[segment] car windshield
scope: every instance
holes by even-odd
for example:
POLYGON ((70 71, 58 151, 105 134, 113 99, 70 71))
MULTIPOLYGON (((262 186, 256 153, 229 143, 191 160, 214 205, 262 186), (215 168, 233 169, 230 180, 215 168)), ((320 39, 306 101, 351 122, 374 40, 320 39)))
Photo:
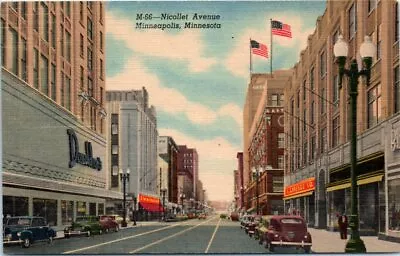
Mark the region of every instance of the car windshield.
POLYGON ((8 220, 7 225, 16 225, 25 226, 29 226, 30 224, 31 219, 29 218, 12 218, 8 220))

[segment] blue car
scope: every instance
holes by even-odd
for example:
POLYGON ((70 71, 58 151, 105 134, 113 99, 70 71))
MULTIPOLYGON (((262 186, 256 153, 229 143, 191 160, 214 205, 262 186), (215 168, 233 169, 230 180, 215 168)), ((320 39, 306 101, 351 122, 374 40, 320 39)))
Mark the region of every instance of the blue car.
POLYGON ((23 248, 28 248, 33 243, 39 241, 46 241, 50 244, 52 242, 54 237, 56 237, 56 231, 48 226, 44 218, 40 217, 20 216, 15 217, 11 217, 7 219, 5 225, 4 224, 3 243, 4 245, 9 244, 21 244, 23 248))

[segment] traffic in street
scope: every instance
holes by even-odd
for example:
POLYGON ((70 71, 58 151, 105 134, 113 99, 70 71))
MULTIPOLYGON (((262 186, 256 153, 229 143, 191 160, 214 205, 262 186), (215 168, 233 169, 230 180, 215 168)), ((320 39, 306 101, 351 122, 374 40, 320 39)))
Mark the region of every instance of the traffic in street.
MULTIPOLYGON (((35 243, 29 248, 25 248, 15 245, 10 245, 3 248, 5 254, 88 254, 141 254, 164 253, 172 254, 193 253, 225 253, 229 254, 236 253, 268 253, 269 251, 263 246, 259 245, 257 240, 248 236, 240 227, 240 222, 227 219, 223 219, 218 215, 212 215, 204 219, 193 219, 181 222, 159 223, 155 222, 150 225, 144 225, 130 226, 117 232, 111 231, 105 234, 99 235, 94 235, 89 237, 83 236, 76 236, 68 238, 56 239, 51 243, 35 243)), ((281 252, 297 253, 304 253, 304 251, 293 248, 283 248, 281 252)))

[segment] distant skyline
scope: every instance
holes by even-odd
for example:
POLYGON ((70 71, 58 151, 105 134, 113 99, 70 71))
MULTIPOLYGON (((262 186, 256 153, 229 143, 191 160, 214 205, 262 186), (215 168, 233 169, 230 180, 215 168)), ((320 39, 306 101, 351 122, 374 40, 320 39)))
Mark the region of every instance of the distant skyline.
MULTIPOLYGON (((206 190, 209 200, 233 200, 233 170, 237 168, 236 153, 243 151, 242 111, 249 78, 249 43, 250 38, 266 45, 270 51, 270 32, 269 19, 276 19, 292 26, 292 39, 278 36, 273 36, 273 69, 289 69, 298 61, 300 52, 306 47, 307 38, 315 29, 316 20, 325 10, 325 1, 214 2, 210 1, 205 2, 107 2, 106 15, 106 85, 107 90, 131 90, 146 87, 149 93, 149 103, 156 107, 159 136, 172 136, 176 143, 197 149, 199 156, 199 176, 206 190), (164 13, 178 16, 189 15, 186 22, 220 24, 220 28, 164 29, 136 29, 137 14, 152 14, 155 18, 164 13), (195 13, 199 15, 220 15, 218 20, 192 20, 195 13)), ((253 54, 253 73, 266 73, 270 71, 270 60, 253 54)), ((141 19, 141 22, 148 24, 186 24, 181 20, 141 19)))

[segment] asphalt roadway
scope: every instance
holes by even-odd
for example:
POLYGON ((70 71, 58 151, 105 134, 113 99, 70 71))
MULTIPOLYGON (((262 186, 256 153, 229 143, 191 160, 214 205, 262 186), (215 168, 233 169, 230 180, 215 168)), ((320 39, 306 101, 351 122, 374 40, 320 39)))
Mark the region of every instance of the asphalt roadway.
MULTIPOLYGON (((31 248, 22 248, 17 245, 3 247, 3 253, 7 255, 18 254, 29 254, 43 255, 48 254, 52 255, 61 254, 80 255, 85 254, 89 255, 98 254, 114 255, 133 254, 215 254, 219 253, 230 254, 242 253, 247 254, 257 253, 261 254, 270 253, 254 239, 249 237, 240 227, 239 222, 233 222, 229 220, 221 219, 217 215, 213 215, 204 220, 199 220, 195 219, 182 222, 162 223, 155 223, 154 225, 138 226, 100 235, 95 235, 90 237, 80 236, 55 240, 52 244, 42 243, 32 244, 31 248)), ((303 253, 303 250, 298 250, 291 248, 283 248, 290 250, 285 253, 303 253)))

